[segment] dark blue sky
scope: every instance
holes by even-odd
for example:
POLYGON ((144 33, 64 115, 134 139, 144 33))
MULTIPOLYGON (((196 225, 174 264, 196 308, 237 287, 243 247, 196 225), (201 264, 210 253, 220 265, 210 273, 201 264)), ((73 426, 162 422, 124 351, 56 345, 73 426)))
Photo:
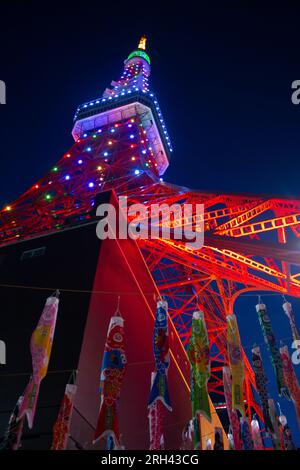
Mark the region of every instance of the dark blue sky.
MULTIPOLYGON (((0 39, 1 49, 0 78, 7 83, 7 106, 0 106, 0 206, 9 203, 52 166, 72 143, 71 131, 73 116, 78 104, 100 96, 111 80, 119 78, 123 61, 136 46, 141 33, 148 36, 148 49, 152 62, 151 88, 156 92, 174 147, 174 155, 166 175, 168 181, 203 190, 288 195, 299 195, 300 147, 300 106, 291 104, 291 82, 300 78, 299 45, 299 27, 300 7, 295 7, 291 2, 281 9, 271 4, 264 7, 253 6, 253 2, 227 2, 226 7, 210 7, 206 1, 196 9, 171 2, 163 7, 150 3, 143 7, 141 2, 84 2, 74 5, 48 3, 11 1, 8 6, 1 6, 1 24, 0 39)), ((243 340, 249 352, 254 341, 263 343, 254 307, 256 298, 239 299, 236 305, 243 340)), ((282 311, 280 297, 266 299, 278 338, 289 336, 288 322, 282 311)), ((295 438, 297 430, 292 405, 281 406, 292 422, 295 438)), ((271 368, 267 365, 271 390, 275 390, 271 368)))

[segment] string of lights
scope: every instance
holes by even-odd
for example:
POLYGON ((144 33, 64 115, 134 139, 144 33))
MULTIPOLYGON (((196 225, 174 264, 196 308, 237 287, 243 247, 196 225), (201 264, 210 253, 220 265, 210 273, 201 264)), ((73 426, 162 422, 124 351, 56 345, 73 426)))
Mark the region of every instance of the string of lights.
MULTIPOLYGON (((8 284, 0 283, 0 288, 27 289, 32 290, 52 291, 59 290, 60 292, 75 293, 83 294, 81 293, 92 294, 106 295, 127 296, 141 296, 142 294, 139 292, 117 291, 99 290, 76 289, 72 289, 60 287, 39 286, 25 285, 8 284)), ((266 293, 262 294, 252 293, 241 293, 238 298, 248 297, 252 297, 256 298, 261 297, 282 297, 284 296, 280 293, 273 292, 275 293, 266 293)), ((143 295, 147 296, 157 297, 157 292, 143 292, 143 295)), ((190 297, 190 294, 181 293, 176 293, 176 297, 190 297)), ((289 297, 294 298, 291 296, 286 295, 283 297, 289 297)))

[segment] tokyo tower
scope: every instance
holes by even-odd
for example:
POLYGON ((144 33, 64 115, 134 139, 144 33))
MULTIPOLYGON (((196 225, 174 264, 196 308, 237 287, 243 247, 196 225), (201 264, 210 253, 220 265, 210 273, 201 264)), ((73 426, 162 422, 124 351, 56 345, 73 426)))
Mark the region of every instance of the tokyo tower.
MULTIPOLYGON (((168 301, 170 316, 184 345, 188 342, 193 312, 197 306, 204 311, 209 334, 212 366, 209 391, 223 397, 223 386, 220 371, 227 362, 226 315, 233 313, 235 301, 239 294, 249 291, 269 291, 300 297, 300 256, 298 247, 300 234, 300 200, 259 195, 211 193, 191 190, 161 180, 170 162, 173 151, 171 141, 156 96, 150 89, 148 82, 152 64, 146 50, 146 38, 142 37, 137 48, 126 59, 121 77, 105 90, 102 96, 79 106, 76 111, 72 133, 75 143, 42 178, 37 181, 22 195, 2 209, 0 221, 0 242, 2 246, 60 230, 94 218, 93 208, 97 194, 110 190, 128 197, 128 203, 142 203, 147 206, 153 203, 180 204, 205 204, 204 218, 205 230, 204 247, 200 249, 189 249, 182 241, 158 239, 138 240, 143 256, 161 294, 168 301)), ((262 418, 261 411, 254 398, 255 379, 251 366, 244 353, 245 373, 245 398, 248 416, 254 411, 262 418)), ((181 223, 195 223, 194 217, 189 221, 185 220, 181 223)))

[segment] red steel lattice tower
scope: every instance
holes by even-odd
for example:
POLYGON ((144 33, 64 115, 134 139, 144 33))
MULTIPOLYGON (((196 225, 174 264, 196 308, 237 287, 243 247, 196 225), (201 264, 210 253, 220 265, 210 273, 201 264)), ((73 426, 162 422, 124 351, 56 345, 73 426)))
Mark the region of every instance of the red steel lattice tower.
MULTIPOLYGON (((72 132, 75 142, 49 172, 18 198, 1 211, 0 228, 0 244, 7 244, 60 229, 68 225, 91 219, 92 209, 97 193, 113 189, 119 195, 128 195, 128 203, 137 202, 148 206, 152 203, 204 204, 205 239, 203 248, 193 250, 181 241, 160 239, 138 240, 146 261, 161 294, 168 300, 170 315, 185 346, 188 340, 193 310, 198 306, 204 310, 209 333, 213 366, 209 389, 216 394, 223 395, 221 373, 223 364, 227 362, 226 329, 226 316, 233 312, 234 302, 238 295, 246 291, 265 290, 300 297, 300 256, 298 247, 300 234, 300 200, 259 195, 212 193, 191 190, 161 181, 161 177, 168 166, 173 150, 157 99, 149 89, 150 59, 145 50, 146 40, 143 36, 137 49, 131 53, 125 61, 123 73, 118 81, 113 81, 110 88, 106 89, 101 98, 83 104, 77 108, 72 132)), ((246 370, 245 397, 249 411, 252 407, 261 418, 260 410, 253 397, 254 377, 252 369, 244 353, 246 370)), ((186 223, 195 224, 195 218, 191 217, 186 223)))

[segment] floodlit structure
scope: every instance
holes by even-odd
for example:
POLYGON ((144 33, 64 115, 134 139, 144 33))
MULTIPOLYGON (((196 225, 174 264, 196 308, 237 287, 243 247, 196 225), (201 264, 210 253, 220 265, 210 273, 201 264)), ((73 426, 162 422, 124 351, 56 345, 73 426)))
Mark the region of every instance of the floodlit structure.
MULTIPOLYGON (((261 195, 212 193, 192 190, 162 181, 162 176, 170 163, 173 152, 172 144, 156 97, 148 85, 152 62, 146 51, 146 38, 142 37, 138 47, 126 59, 121 77, 105 90, 102 96, 79 106, 75 115, 72 133, 75 143, 55 164, 50 171, 23 194, 1 210, 0 243, 4 246, 57 232, 95 219, 95 202, 100 193, 112 190, 118 195, 128 196, 128 203, 142 203, 148 207, 151 203, 205 204, 204 220, 205 236, 203 248, 192 250, 183 241, 172 239, 138 240, 139 247, 158 290, 168 300, 170 317, 184 347, 188 341, 193 311, 199 306, 204 312, 210 340, 210 351, 212 364, 209 388, 211 395, 223 402, 222 367, 227 364, 226 315, 233 313, 234 303, 239 294, 248 291, 265 290, 300 297, 300 255, 299 248, 300 226, 300 200, 286 199, 261 195)), ((261 410, 253 398, 254 374, 245 354, 245 400, 248 417, 251 408, 262 418, 261 410)), ((194 228, 195 220, 192 215, 191 220, 183 220, 181 225, 190 224, 194 228)))

